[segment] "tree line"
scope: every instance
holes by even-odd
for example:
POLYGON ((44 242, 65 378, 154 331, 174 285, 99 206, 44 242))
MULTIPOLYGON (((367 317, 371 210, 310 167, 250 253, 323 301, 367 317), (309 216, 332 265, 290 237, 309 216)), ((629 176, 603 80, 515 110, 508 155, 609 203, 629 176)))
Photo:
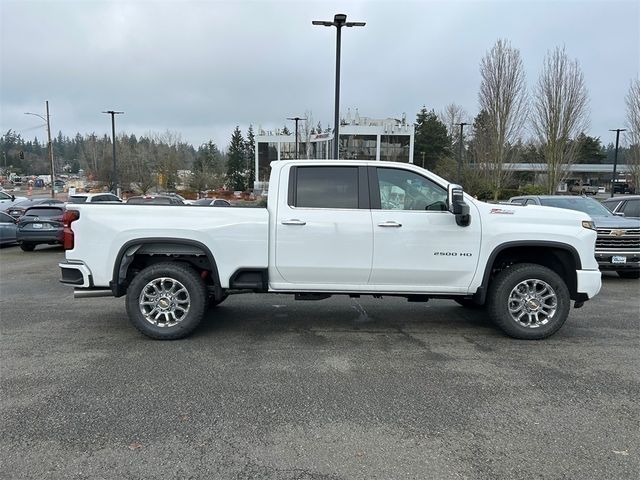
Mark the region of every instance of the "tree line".
MULTIPOLYGON (((124 190, 132 188, 145 194, 153 189, 173 190, 180 181, 178 172, 189 169, 192 173, 187 186, 196 191, 212 190, 224 187, 234 190, 246 191, 253 187, 255 144, 255 136, 250 125, 245 141, 238 126, 234 130, 228 150, 223 153, 213 141, 206 142, 197 149, 182 140, 180 134, 171 131, 139 137, 122 133, 116 139, 118 180, 124 190)), ((55 174, 77 174, 81 169, 88 180, 100 182, 112 189, 112 141, 110 136, 91 133, 83 136, 79 133, 72 137, 65 136, 60 132, 52 141, 55 174)), ((19 133, 9 130, 0 137, 0 151, 3 157, 0 161, 0 166, 4 173, 12 172, 21 175, 49 174, 50 168, 47 145, 36 138, 27 141, 19 133)))

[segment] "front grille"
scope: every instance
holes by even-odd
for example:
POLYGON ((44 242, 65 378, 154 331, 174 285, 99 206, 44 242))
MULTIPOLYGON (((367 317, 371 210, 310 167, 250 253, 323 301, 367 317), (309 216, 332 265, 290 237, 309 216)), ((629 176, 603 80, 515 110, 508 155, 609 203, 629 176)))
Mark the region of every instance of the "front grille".
POLYGON ((596 250, 610 249, 613 250, 640 250, 640 229, 623 229, 599 228, 597 231, 596 250))

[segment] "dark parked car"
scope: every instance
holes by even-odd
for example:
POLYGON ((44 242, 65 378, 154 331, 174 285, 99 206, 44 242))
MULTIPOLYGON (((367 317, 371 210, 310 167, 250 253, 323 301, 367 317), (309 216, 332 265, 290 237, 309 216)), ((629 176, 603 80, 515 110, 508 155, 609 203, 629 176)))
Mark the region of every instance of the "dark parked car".
POLYGON ((18 221, 12 217, 4 212, 0 212, 0 245, 5 245, 17 243, 16 233, 17 229, 16 222, 18 221))
POLYGON ((17 240, 20 246, 23 251, 33 251, 38 244, 63 244, 63 226, 62 219, 64 211, 64 206, 50 205, 52 206, 37 206, 27 209, 24 215, 18 220, 17 227, 17 240))
POLYGON ((175 196, 149 195, 144 196, 133 196, 128 199, 126 203, 129 204, 137 204, 160 205, 185 205, 183 201, 179 198, 175 196))
POLYGON ((626 218, 640 219, 640 195, 629 195, 627 196, 623 196, 613 197, 606 199, 601 202, 605 207, 615 214, 623 216, 626 218))
POLYGON ((193 202, 192 205, 201 206, 205 206, 226 207, 230 207, 231 203, 229 201, 222 199, 208 198, 204 198, 193 202))
POLYGON ((595 224, 598 236, 596 242, 595 257, 598 262, 600 270, 616 271, 621 278, 640 278, 640 219, 624 218, 613 214, 597 201, 592 198, 573 196, 520 196, 510 198, 510 203, 525 205, 538 205, 569 209, 584 212, 591 216, 595 224))
POLYGON ((65 204, 61 200, 49 198, 42 199, 30 199, 26 200, 16 203, 9 207, 5 209, 5 212, 11 216, 17 219, 24 215, 25 211, 29 208, 34 206, 53 205, 61 205, 65 204))

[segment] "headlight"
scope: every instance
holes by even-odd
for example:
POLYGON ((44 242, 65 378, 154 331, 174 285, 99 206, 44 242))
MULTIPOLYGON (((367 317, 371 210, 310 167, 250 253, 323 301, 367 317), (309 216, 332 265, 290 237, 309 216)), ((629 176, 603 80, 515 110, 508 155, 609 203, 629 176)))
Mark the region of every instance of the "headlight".
POLYGON ((596 227, 594 222, 592 221, 582 221, 582 227, 596 231, 596 227))

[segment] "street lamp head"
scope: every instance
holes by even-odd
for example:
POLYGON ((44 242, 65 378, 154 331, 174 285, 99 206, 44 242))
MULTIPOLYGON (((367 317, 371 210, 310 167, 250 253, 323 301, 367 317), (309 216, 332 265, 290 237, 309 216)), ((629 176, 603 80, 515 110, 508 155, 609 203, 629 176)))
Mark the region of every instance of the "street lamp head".
POLYGON ((362 27, 366 25, 366 22, 348 22, 343 25, 346 27, 354 27, 359 26, 357 27, 362 27))
POLYGON ((617 132, 623 132, 627 130, 625 129, 611 129, 608 131, 617 132))
POLYGON ((345 14, 335 14, 334 19, 334 24, 338 25, 342 25, 343 24, 346 22, 347 15, 345 14))
POLYGON ((325 21, 312 21, 312 25, 325 26, 330 27, 334 25, 334 23, 333 22, 325 21))

